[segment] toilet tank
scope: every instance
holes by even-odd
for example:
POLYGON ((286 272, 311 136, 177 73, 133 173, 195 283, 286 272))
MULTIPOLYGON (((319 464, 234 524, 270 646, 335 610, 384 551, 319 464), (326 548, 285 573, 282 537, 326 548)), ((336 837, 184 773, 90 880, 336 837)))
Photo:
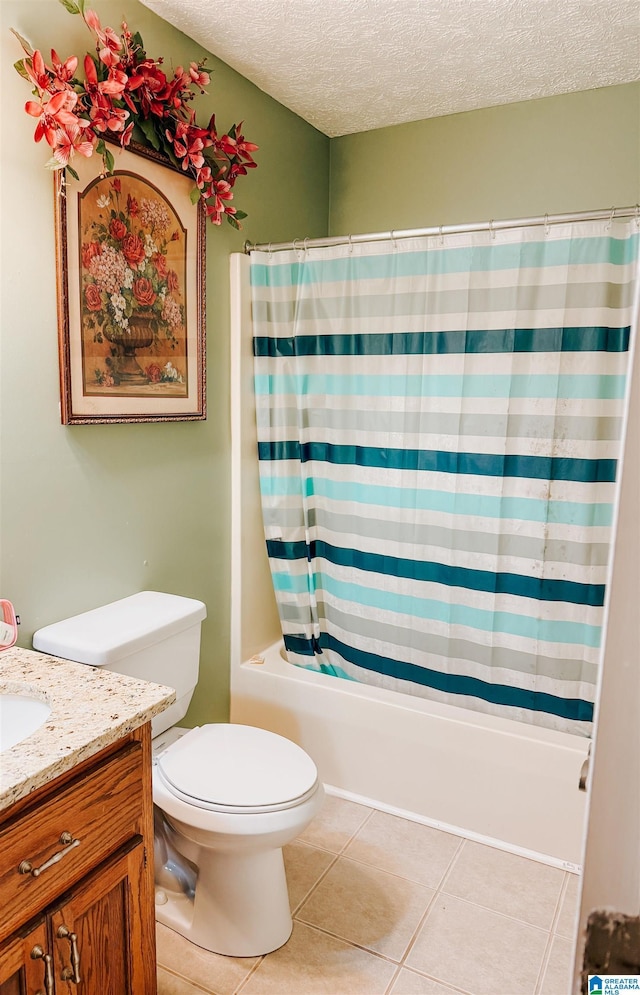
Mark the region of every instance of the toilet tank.
POLYGON ((33 634, 33 647, 38 651, 106 669, 130 676, 175 688, 176 702, 152 721, 154 736, 178 722, 186 713, 198 679, 201 625, 206 616, 206 605, 197 600, 159 592, 146 591, 43 627, 33 634))

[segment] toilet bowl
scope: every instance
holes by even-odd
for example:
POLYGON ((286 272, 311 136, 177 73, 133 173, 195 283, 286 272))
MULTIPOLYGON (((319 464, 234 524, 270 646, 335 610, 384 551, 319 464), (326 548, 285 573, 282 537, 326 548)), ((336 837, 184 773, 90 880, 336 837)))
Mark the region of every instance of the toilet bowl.
POLYGON ((218 953, 240 957, 265 954, 284 944, 291 934, 292 924, 282 849, 304 829, 321 808, 324 794, 313 761, 296 744, 271 732, 243 725, 213 724, 191 730, 167 748, 156 754, 153 771, 153 798, 169 829, 166 849, 170 855, 168 866, 156 867, 156 918, 198 945, 218 953), (195 873, 195 882, 189 875, 190 867, 195 873), (175 850, 187 864, 176 859, 175 850))
POLYGON ((320 809, 324 794, 314 762, 299 746, 281 736, 259 728, 221 723, 205 725, 190 731, 174 728, 185 715, 198 679, 201 624, 207 613, 203 602, 159 592, 142 592, 45 627, 34 633, 33 645, 36 650, 176 688, 176 703, 152 721, 154 753, 153 788, 155 834, 156 918, 198 945, 215 952, 233 956, 260 956, 286 943, 292 928, 282 849, 304 829, 320 809))

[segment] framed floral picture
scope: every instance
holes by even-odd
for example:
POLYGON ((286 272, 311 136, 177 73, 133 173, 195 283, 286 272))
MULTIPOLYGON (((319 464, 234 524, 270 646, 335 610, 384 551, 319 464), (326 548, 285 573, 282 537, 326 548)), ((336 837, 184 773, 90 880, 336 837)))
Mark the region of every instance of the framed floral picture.
POLYGON ((191 196, 195 183, 160 154, 138 145, 114 151, 114 172, 104 175, 101 159, 95 156, 74 165, 79 179, 63 181, 61 171, 56 174, 56 218, 61 415, 63 424, 197 420, 206 418, 205 347, 205 216, 200 197, 194 206, 191 196))

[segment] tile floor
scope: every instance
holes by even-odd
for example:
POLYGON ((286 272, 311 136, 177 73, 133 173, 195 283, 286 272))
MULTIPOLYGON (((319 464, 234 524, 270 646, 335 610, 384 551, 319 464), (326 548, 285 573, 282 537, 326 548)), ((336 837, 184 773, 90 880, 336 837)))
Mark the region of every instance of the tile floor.
POLYGON ((570 995, 570 965, 578 883, 576 875, 328 795, 323 811, 285 853, 294 928, 291 939, 279 950, 260 958, 227 958, 201 950, 162 925, 158 926, 158 995, 387 995, 570 995))

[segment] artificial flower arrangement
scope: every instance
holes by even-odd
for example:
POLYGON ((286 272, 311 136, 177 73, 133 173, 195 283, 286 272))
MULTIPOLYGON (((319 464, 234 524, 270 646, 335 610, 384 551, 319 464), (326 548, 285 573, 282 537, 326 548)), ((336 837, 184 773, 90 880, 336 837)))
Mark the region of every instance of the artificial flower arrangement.
POLYGON ((245 140, 241 132, 242 124, 234 125, 222 136, 218 135, 214 114, 205 129, 197 125, 193 109, 189 106, 197 91, 204 92, 211 79, 202 62, 191 62, 188 71, 179 66, 169 78, 162 69, 163 60, 148 58, 140 33, 131 31, 124 21, 120 36, 111 27, 102 27, 96 12, 85 9, 85 0, 59 0, 68 12, 81 16, 96 40, 96 56, 86 54, 83 61, 84 81, 76 76, 79 59, 74 55, 63 60, 51 49, 51 63, 47 65, 41 53, 15 32, 27 56, 15 64, 18 73, 33 84, 34 99, 25 104, 26 113, 38 119, 34 136, 36 143, 44 138, 53 151, 48 168, 65 170, 78 179, 71 162, 76 154, 89 158, 95 153, 103 157, 104 173, 111 173, 116 162, 104 139, 116 140, 123 148, 128 146, 134 133, 195 180, 192 203, 202 199, 207 217, 218 226, 224 216, 233 227, 240 228, 240 220, 247 215, 230 204, 236 179, 257 165, 252 156, 259 146, 245 140))

